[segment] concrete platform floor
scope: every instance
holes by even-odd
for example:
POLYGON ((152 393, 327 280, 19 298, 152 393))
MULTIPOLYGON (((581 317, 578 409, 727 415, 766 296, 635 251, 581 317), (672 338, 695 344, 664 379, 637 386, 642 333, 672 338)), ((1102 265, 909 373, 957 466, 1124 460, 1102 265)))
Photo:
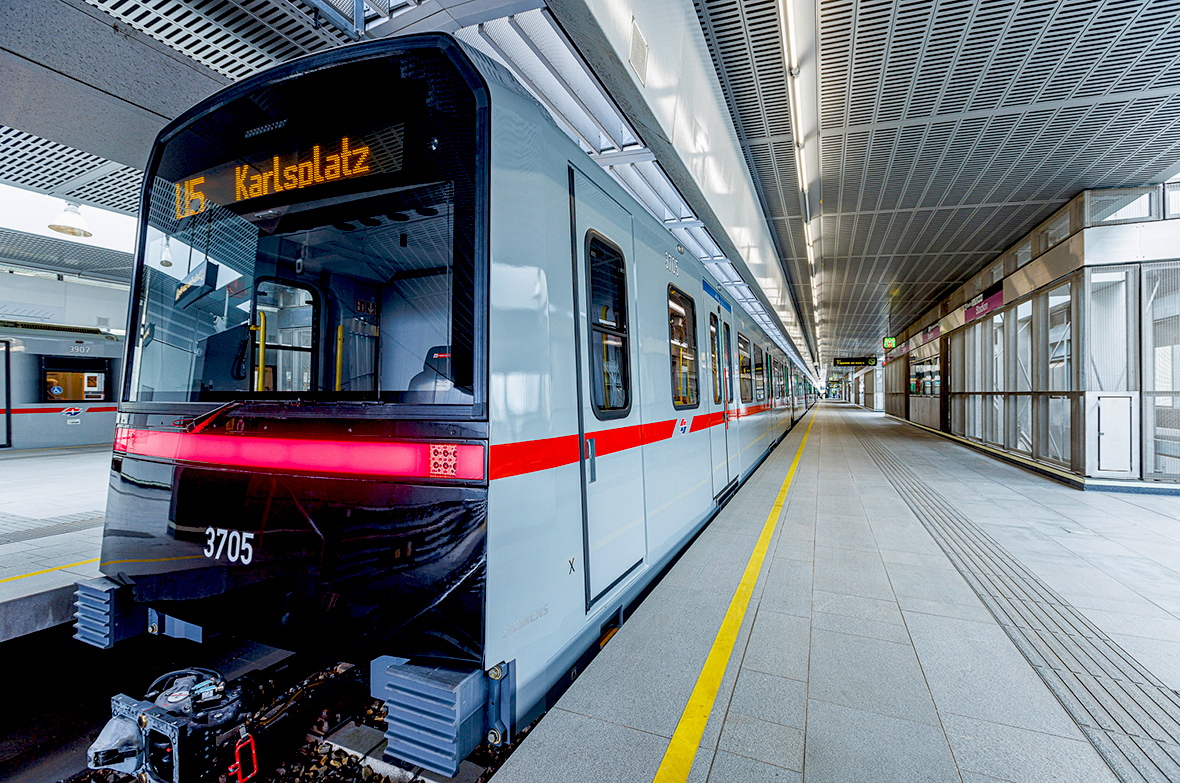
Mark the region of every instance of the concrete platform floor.
MULTIPOLYGON (((1168 497, 1074 490, 858 407, 826 402, 819 409, 699 744, 687 780, 731 783, 746 781, 1014 783, 1180 780, 1180 546, 1180 501, 1168 497)), ((713 522, 495 776, 495 783, 588 780, 630 782, 654 780, 802 436, 805 418, 713 522)))
POLYGON ((109 476, 110 446, 0 452, 0 642, 72 620, 74 582, 99 575, 97 567, 109 476))

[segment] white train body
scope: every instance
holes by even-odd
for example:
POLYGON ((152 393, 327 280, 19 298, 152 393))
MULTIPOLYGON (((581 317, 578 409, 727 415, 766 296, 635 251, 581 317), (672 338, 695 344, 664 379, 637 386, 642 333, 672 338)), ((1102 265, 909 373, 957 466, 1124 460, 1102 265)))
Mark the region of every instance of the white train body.
POLYGON ((373 42, 311 56, 244 80, 186 113, 162 132, 149 162, 117 437, 97 595, 126 592, 127 600, 80 601, 79 637, 104 647, 147 625, 195 639, 214 628, 287 647, 371 660, 373 693, 390 703, 390 755, 451 774, 477 741, 502 742, 546 708, 610 629, 800 417, 813 397, 805 376, 666 229, 558 128, 542 107, 500 66, 444 35, 373 42), (378 100, 365 81, 380 78, 394 90, 386 105, 357 103, 346 91, 378 100), (318 110, 304 97, 335 88, 342 117, 318 110))

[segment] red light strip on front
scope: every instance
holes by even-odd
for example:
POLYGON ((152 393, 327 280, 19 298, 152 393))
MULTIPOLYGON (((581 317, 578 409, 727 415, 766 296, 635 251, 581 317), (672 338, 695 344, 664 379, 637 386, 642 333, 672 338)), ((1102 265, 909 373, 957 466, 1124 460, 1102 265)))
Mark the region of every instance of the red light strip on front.
POLYGON ((476 444, 444 444, 361 441, 313 440, 171 432, 118 428, 113 450, 133 455, 204 464, 322 474, 484 480, 484 446, 476 444))

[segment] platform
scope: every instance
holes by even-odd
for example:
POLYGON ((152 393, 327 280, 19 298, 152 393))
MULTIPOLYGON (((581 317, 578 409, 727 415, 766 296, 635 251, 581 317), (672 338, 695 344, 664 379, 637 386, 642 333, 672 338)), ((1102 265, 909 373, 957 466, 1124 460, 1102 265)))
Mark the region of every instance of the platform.
POLYGON ((824 402, 793 431, 711 524, 493 778, 496 783, 527 783, 559 780, 634 781, 939 781, 1035 783, 1180 779, 1180 696, 1180 503, 1162 496, 1080 491, 851 405, 824 402), (697 682, 708 677, 710 650, 726 646, 717 634, 812 418, 814 423, 774 531, 715 699, 697 682), (692 732, 694 708, 709 715, 703 731, 692 732))
POLYGON ((0 642, 72 620, 74 582, 98 576, 98 560, 109 474, 110 446, 79 448, 0 452, 0 642))

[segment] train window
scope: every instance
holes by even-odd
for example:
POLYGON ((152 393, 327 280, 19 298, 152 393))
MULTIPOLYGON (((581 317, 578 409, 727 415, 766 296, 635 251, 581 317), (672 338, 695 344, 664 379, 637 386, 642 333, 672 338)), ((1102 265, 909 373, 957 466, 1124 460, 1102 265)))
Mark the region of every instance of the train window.
POLYGON ((739 387, 741 402, 746 403, 752 402, 754 398, 753 367, 751 359, 751 344, 748 338, 738 331, 737 340, 737 347, 739 366, 739 387))
POLYGON ((710 351, 710 361, 712 372, 712 385, 714 404, 722 404, 722 391, 720 353, 718 346, 720 339, 717 315, 710 312, 709 321, 710 333, 709 337, 710 351))
POLYGON ((256 391, 279 392, 303 392, 312 390, 313 362, 313 326, 316 321, 316 301, 310 288, 269 280, 257 282, 255 292, 253 329, 256 338, 253 342, 251 380, 256 391), (262 366, 262 377, 257 376, 262 366))
POLYGON ((673 405, 678 409, 695 407, 699 405, 699 389, 695 306, 693 298, 669 284, 668 291, 669 325, 669 336, 671 363, 671 382, 673 405))
POLYGON ((630 406, 629 350, 627 307, 626 262, 621 249, 593 232, 588 232, 587 246, 589 297, 590 382, 592 402, 596 416, 602 419, 626 416, 630 406))
POLYGON ((734 402, 733 385, 733 377, 732 346, 730 324, 724 323, 724 370, 725 380, 726 402, 728 404, 734 402))
POLYGON ((41 363, 41 402, 91 402, 106 401, 110 399, 109 366, 107 359, 93 358, 58 357, 44 356, 41 363))
POLYGON ((762 348, 756 344, 753 344, 754 375, 755 399, 760 401, 766 399, 764 354, 762 348))
POLYGON ((187 122, 156 149, 148 173, 134 305, 136 324, 128 369, 130 401, 217 402, 252 399, 470 406, 475 403, 484 339, 477 299, 484 301, 486 260, 479 258, 487 220, 479 98, 445 52, 420 50, 342 64, 267 83, 187 122), (307 95, 334 95, 333 111, 310 111, 307 95), (367 101, 364 85, 385 83, 390 100, 367 101))

